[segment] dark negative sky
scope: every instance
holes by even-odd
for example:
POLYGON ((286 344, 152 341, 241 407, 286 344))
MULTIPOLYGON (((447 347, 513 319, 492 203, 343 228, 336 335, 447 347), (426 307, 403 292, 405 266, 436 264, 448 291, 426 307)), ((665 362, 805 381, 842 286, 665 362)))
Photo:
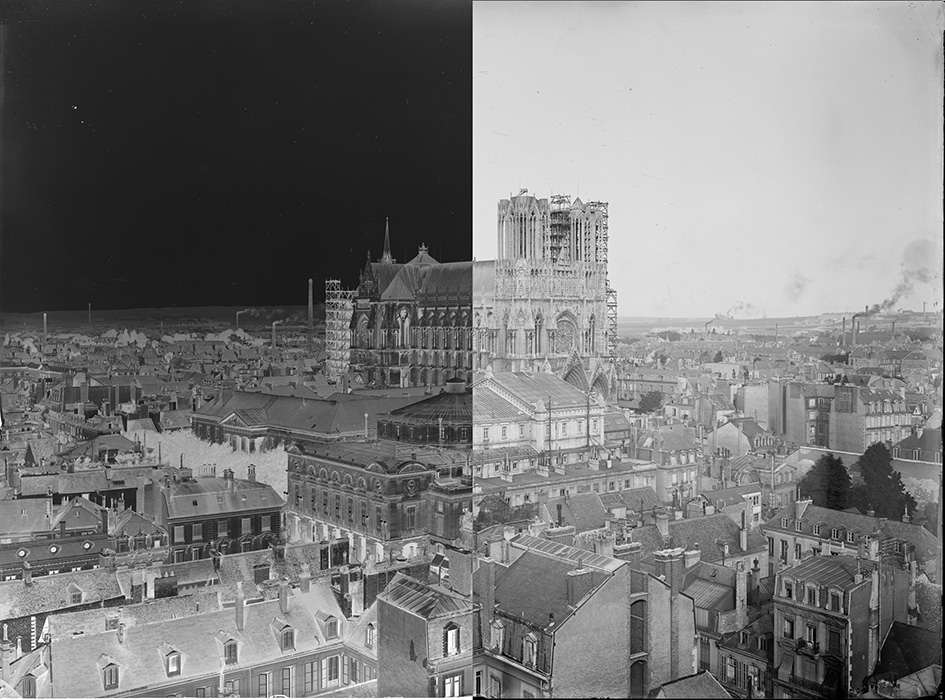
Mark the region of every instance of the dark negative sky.
POLYGON ((382 251, 385 217, 390 217, 392 252, 400 260, 412 258, 423 241, 440 261, 471 259, 472 113, 471 2, 245 2, 134 2, 111 3, 0 3, 2 52, 0 107, 0 310, 13 311, 161 306, 306 304, 308 277, 315 278, 316 301, 322 296, 326 275, 354 285, 368 248, 375 259, 382 251))

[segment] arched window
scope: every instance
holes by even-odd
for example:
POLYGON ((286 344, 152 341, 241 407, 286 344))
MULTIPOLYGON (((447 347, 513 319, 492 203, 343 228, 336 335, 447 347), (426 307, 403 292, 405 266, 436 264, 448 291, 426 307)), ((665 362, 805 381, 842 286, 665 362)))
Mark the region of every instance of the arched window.
POLYGON ((638 660, 631 665, 630 674, 630 697, 644 697, 646 686, 646 662, 642 660, 638 660))

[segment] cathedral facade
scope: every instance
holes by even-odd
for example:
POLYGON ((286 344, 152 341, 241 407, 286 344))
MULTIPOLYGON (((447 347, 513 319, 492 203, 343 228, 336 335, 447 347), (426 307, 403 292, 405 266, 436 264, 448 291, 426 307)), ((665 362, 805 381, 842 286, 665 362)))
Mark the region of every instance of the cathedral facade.
POLYGON ((499 201, 497 223, 497 260, 473 262, 473 364, 475 370, 512 371, 551 371, 585 391, 592 389, 606 398, 612 395, 616 380, 610 357, 608 318, 615 318, 616 306, 608 316, 608 295, 613 296, 607 281, 607 203, 585 202, 560 194, 544 200, 528 195, 524 190, 519 195, 499 201))
POLYGON ((350 385, 382 388, 395 387, 440 386, 451 380, 467 380, 471 365, 472 333, 471 320, 472 286, 470 262, 441 263, 430 256, 426 247, 421 245, 417 256, 405 263, 399 263, 390 255, 389 232, 385 236, 384 252, 379 261, 371 261, 369 256, 352 299, 349 332, 350 357, 347 372, 350 385))

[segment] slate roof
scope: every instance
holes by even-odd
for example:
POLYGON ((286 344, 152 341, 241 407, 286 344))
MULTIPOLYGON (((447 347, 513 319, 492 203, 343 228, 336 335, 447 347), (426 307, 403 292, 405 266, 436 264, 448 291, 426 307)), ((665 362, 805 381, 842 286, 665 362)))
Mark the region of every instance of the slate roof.
POLYGON ((473 610, 472 604, 461 596, 439 585, 423 583, 402 573, 398 572, 378 597, 389 604, 428 620, 440 617, 449 617, 458 613, 469 612, 473 610))
POLYGON ((760 484, 747 484, 745 485, 703 492, 702 494, 708 502, 714 505, 718 509, 746 502, 746 497, 761 493, 761 489, 760 484))
POLYGON ((0 500, 0 532, 9 537, 25 536, 40 532, 48 532, 50 528, 49 521, 46 516, 49 499, 37 499, 0 500))
POLYGON ((8 619, 56 611, 71 607, 70 584, 75 584, 83 593, 84 602, 105 601, 123 597, 116 575, 104 569, 71 572, 41 576, 34 576, 31 584, 27 586, 22 580, 16 580, 0 582, 0 619, 8 619))
POLYGON ((727 514, 717 513, 712 515, 668 521, 669 541, 664 542, 655 524, 633 529, 630 534, 630 541, 643 543, 645 552, 650 553, 667 548, 681 547, 688 551, 700 549, 702 561, 713 563, 723 560, 724 550, 715 542, 722 542, 729 545, 729 557, 761 551, 767 547, 767 539, 759 532, 751 529, 748 533, 747 550, 742 551, 740 545, 740 527, 727 514))
POLYGON ((561 498, 549 498, 544 504, 552 521, 557 520, 557 505, 562 505, 562 517, 564 524, 574 526, 576 532, 582 532, 597 529, 604 527, 607 512, 598 493, 592 492, 574 494, 561 498))
POLYGON ((238 662, 227 666, 227 670, 234 671, 280 660, 287 656, 341 644, 341 640, 328 640, 317 615, 329 615, 339 620, 341 636, 345 634, 347 625, 329 588, 313 582, 309 593, 293 592, 288 613, 281 612, 278 601, 266 601, 245 606, 243 631, 237 630, 234 610, 230 608, 186 617, 130 626, 124 629, 124 641, 119 643, 117 630, 106 631, 93 635, 61 639, 52 643, 52 656, 56 665, 54 680, 56 695, 75 697, 99 697, 125 694, 136 688, 157 688, 169 682, 176 684, 195 678, 213 676, 219 672, 224 640, 235 640, 238 644, 238 662), (182 667, 180 675, 168 679, 161 649, 163 645, 181 654, 182 667), (295 629, 295 648, 284 652, 273 624, 278 618, 295 629), (119 667, 119 684, 117 689, 105 692, 99 669, 113 663, 119 667))
POLYGON ((231 513, 246 512, 265 509, 279 509, 285 503, 270 484, 237 479, 226 479, 218 477, 201 477, 190 481, 171 483, 170 488, 162 491, 167 504, 169 519, 187 518, 202 515, 210 516, 222 513, 231 513))
POLYGON ((719 682, 707 671, 703 671, 696 674, 678 679, 664 684, 650 693, 650 697, 657 698, 677 699, 702 698, 707 700, 714 699, 720 699, 731 700, 731 696, 719 682))
MULTIPOLYGON (((549 624, 549 615, 553 613, 555 623, 561 626, 572 610, 568 603, 567 589, 568 573, 576 569, 576 563, 546 556, 536 551, 527 550, 506 568, 497 565, 495 599, 498 609, 542 628, 549 624)), ((593 577, 591 587, 592 592, 606 582, 612 574, 591 568, 589 575, 593 577)))
POLYGON ((838 511, 809 504, 802 510, 801 531, 796 529, 797 502, 793 502, 780 510, 763 525, 766 530, 774 530, 796 534, 800 533, 812 538, 829 539, 833 529, 840 529, 842 539, 850 529, 864 534, 880 532, 884 539, 892 538, 908 542, 914 546, 916 559, 921 562, 933 559, 937 556, 938 539, 924 527, 913 523, 906 523, 896 520, 879 518, 848 511, 838 511), (814 525, 822 525, 821 535, 813 535, 814 525), (781 527, 781 520, 787 518, 787 529, 781 527))
POLYGON ((942 432, 941 428, 934 429, 926 428, 919 434, 918 432, 910 435, 902 440, 894 446, 906 451, 911 451, 916 449, 928 452, 943 452, 942 432))
POLYGON ((898 621, 894 621, 885 638, 880 653, 880 659, 872 676, 893 681, 933 665, 942 663, 942 639, 940 635, 928 630, 898 621))

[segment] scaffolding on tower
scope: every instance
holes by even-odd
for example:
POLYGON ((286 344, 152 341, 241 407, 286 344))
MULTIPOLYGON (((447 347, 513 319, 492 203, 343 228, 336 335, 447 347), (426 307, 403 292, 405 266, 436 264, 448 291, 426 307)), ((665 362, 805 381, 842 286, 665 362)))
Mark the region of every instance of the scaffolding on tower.
POLYGON ((325 372, 327 381, 338 383, 348 370, 350 354, 350 335, 349 328, 353 304, 353 298, 355 290, 342 289, 340 280, 330 279, 325 281, 326 299, 326 367, 325 372))
POLYGON ((549 235, 545 252, 545 257, 553 261, 557 260, 561 254, 562 249, 568 247, 571 225, 570 220, 571 200, 569 195, 558 194, 550 197, 549 235))
MULTIPOLYGON (((606 326, 605 332, 608 355, 612 360, 616 360, 617 350, 617 292, 609 283, 609 271, 605 274, 606 326)), ((597 239, 597 259, 605 263, 605 271, 608 263, 608 202, 590 202, 588 205, 589 209, 600 213, 600 230, 597 239)))

